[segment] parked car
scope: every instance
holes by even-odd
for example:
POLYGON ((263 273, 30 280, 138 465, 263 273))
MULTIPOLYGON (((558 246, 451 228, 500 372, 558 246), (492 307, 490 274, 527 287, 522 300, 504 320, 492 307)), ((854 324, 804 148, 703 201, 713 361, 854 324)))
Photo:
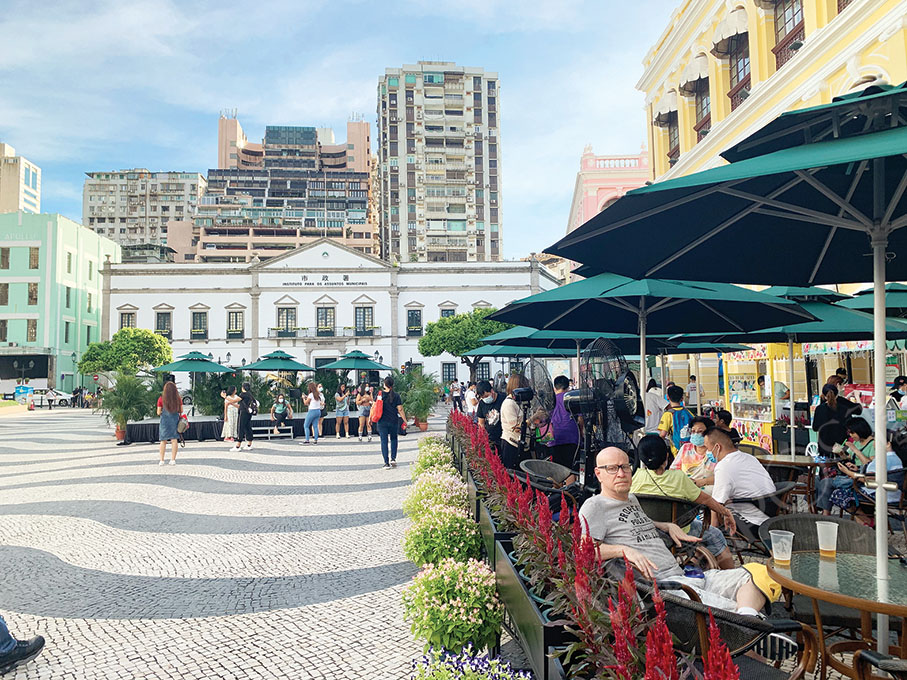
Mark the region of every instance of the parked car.
POLYGON ((62 392, 51 388, 36 388, 34 391, 34 402, 36 407, 46 406, 48 401, 52 399, 53 405, 64 407, 69 406, 71 398, 71 394, 62 392))
POLYGON ((185 405, 190 405, 193 403, 192 394, 190 390, 182 390, 180 391, 182 403, 185 405))

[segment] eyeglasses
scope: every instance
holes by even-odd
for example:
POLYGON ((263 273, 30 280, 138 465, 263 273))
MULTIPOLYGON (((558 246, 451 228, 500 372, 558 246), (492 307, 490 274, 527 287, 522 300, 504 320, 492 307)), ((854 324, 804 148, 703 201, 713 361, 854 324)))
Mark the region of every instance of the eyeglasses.
POLYGON ((621 465, 614 465, 596 466, 596 469, 603 470, 610 475, 616 475, 620 471, 630 475, 633 467, 629 464, 623 464, 621 465))

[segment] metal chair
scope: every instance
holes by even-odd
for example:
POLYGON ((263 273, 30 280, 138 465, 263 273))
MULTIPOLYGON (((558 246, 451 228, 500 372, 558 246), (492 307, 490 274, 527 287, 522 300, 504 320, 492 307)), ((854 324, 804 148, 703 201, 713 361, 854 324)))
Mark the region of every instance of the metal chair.
MULTIPOLYGON (((897 502, 887 502, 888 527, 889 534, 894 532, 890 519, 897 519, 901 524, 901 528, 907 541, 907 469, 888 471, 888 482, 896 484, 901 493, 897 502)), ((853 511, 847 510, 852 518, 859 512, 871 517, 875 515, 876 497, 865 493, 855 487, 857 504, 853 511)), ((875 493, 878 494, 878 488, 875 493)))
POLYGON ((805 455, 809 456, 814 458, 819 455, 819 450, 817 442, 809 442, 805 448, 805 455))
POLYGON ((897 680, 907 680, 907 660, 897 658, 868 649, 855 652, 853 658, 854 668, 856 675, 856 680, 874 680, 873 668, 877 669, 886 673, 897 680))

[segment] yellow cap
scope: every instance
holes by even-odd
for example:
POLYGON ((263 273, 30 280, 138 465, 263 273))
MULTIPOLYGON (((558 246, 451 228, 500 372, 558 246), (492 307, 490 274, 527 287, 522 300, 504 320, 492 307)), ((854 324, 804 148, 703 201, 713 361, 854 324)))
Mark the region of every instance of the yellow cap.
POLYGON ((767 568, 764 564, 756 563, 743 564, 743 568, 750 572, 754 583, 757 587, 766 597, 770 603, 780 600, 782 592, 782 587, 768 575, 767 568))

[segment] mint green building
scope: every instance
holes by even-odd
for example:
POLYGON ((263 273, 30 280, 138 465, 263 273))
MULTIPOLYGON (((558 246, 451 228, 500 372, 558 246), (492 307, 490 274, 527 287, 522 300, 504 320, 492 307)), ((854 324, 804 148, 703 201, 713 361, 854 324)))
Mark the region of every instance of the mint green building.
POLYGON ((58 214, 31 214, 20 211, 0 215, 0 394, 13 393, 17 379, 30 378, 29 384, 35 388, 54 387, 63 391, 70 391, 81 383, 74 367, 90 342, 100 341, 100 324, 103 313, 101 265, 109 258, 111 262, 120 262, 120 248, 118 244, 58 214))

